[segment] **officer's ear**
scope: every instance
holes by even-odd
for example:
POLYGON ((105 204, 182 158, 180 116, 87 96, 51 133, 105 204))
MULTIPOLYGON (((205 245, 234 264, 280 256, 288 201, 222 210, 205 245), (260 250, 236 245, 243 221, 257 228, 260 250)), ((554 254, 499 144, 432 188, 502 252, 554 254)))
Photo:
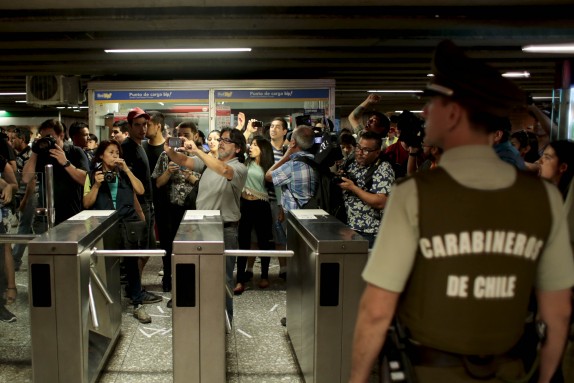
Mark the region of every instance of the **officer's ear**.
POLYGON ((561 165, 560 163, 559 170, 558 168, 560 174, 562 174, 566 172, 568 167, 568 164, 566 163, 562 163, 561 165))
POLYGON ((445 109, 446 107, 446 117, 445 122, 447 129, 451 130, 458 125, 465 114, 466 110, 462 106, 461 104, 455 101, 446 98, 445 109))

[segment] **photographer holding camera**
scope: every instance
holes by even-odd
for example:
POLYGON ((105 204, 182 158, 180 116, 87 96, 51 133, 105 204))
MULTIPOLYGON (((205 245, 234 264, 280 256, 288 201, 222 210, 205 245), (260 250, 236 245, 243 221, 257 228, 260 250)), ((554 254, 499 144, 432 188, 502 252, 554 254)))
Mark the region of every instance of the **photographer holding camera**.
POLYGON ((355 149, 355 154, 350 163, 346 163, 343 167, 345 173, 341 175, 339 186, 344 190, 343 195, 347 218, 348 226, 359 233, 369 241, 370 248, 372 247, 381 222, 382 216, 391 187, 395 180, 394 172, 391 165, 381 154, 381 137, 376 133, 367 131, 362 133, 355 149))
MULTIPOLYGON (((41 138, 35 141, 32 147, 32 153, 23 170, 22 181, 27 184, 37 173, 44 173, 46 164, 53 164, 55 220, 56 225, 78 213, 82 210, 82 203, 83 187, 89 165, 87 157, 82 149, 64 141, 65 133, 63 125, 57 119, 50 119, 43 122, 38 129, 41 138)), ((42 194, 44 189, 40 188, 42 194)), ((40 201, 44 200, 42 195, 40 201)))
MULTIPOLYGON (((116 249, 140 249, 147 246, 147 227, 144 214, 136 196, 144 194, 145 190, 143 183, 135 176, 122 157, 121 145, 112 139, 111 141, 102 141, 96 150, 93 161, 93 169, 85 179, 83 205, 86 209, 101 210, 117 210, 121 218, 118 230, 111 233, 108 239, 116 249)), ((151 317, 146 312, 142 304, 161 302, 162 298, 142 289, 137 257, 124 257, 124 263, 128 282, 127 289, 128 295, 134 308, 132 315, 142 323, 151 323, 151 317)))

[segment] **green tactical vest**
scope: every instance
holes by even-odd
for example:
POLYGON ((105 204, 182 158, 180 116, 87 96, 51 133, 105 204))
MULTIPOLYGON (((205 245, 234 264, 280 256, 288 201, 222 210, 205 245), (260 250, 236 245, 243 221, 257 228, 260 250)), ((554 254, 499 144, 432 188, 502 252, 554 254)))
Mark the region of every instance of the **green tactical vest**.
POLYGON ((507 352, 519 339, 523 331, 529 297, 534 285, 538 261, 548 238, 552 221, 549 200, 542 180, 520 173, 512 187, 495 190, 479 190, 466 187, 455 181, 446 171, 439 167, 433 171, 423 172, 415 176, 419 201, 419 215, 420 237, 417 254, 411 275, 401 299, 398 312, 399 318, 410 333, 411 338, 426 346, 450 352, 468 355, 498 355, 507 352), (538 205, 532 210, 533 200, 538 205))

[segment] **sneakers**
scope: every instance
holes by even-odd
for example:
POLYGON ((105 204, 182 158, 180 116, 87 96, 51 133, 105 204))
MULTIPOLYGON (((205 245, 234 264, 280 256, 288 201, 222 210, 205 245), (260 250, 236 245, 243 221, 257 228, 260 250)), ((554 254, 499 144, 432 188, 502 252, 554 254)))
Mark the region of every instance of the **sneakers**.
POLYGON ((166 305, 166 307, 171 309, 172 307, 172 299, 169 299, 166 305))
POLYGON ((284 318, 281 318, 280 322, 282 326, 286 327, 286 317, 282 317, 284 318))
POLYGON ((141 323, 146 324, 153 322, 152 321, 151 316, 146 312, 144 306, 140 305, 134 308, 133 316, 141 323))
POLYGON ((158 276, 164 276, 164 270, 160 270, 158 273, 158 276))
POLYGON ((8 323, 15 322, 17 319, 15 315, 8 310, 6 308, 4 305, 0 305, 0 321, 6 322, 8 323))
MULTIPOLYGON (((143 290, 141 294, 141 298, 142 304, 151 304, 160 302, 164 299, 161 296, 151 293, 145 290, 143 290)), ((131 304, 134 304, 133 301, 129 300, 131 304)))
POLYGON ((164 299, 162 297, 152 293, 148 292, 144 290, 143 292, 142 290, 142 304, 151 304, 160 302, 164 299))

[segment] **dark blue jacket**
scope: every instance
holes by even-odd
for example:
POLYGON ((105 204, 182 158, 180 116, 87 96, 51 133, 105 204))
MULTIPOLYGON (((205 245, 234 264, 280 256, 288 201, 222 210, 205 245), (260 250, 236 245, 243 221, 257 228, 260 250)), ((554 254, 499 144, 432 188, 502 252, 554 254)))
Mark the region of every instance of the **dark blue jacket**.
MULTIPOLYGON (((122 219, 134 217, 136 214, 134 206, 134 193, 132 185, 128 177, 124 174, 120 172, 117 179, 118 185, 118 189, 116 199, 116 205, 115 209, 108 183, 103 182, 100 186, 96 200, 94 204, 91 208, 93 210, 117 210, 122 218, 122 219)), ((90 182, 93 186, 95 182, 95 174, 96 170, 90 171, 90 182)))

